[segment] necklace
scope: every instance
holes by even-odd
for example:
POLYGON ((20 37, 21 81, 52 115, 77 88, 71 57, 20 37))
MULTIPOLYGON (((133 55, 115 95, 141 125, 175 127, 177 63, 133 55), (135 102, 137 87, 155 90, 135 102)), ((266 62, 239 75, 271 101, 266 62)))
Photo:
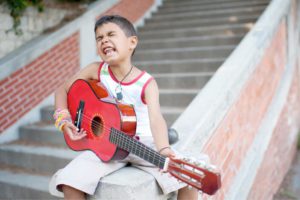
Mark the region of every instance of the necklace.
POLYGON ((119 80, 117 87, 115 89, 117 100, 120 101, 123 99, 122 88, 121 83, 122 85, 122 83, 128 76, 131 72, 133 68, 133 65, 132 65, 129 71, 123 78, 120 82, 119 80))

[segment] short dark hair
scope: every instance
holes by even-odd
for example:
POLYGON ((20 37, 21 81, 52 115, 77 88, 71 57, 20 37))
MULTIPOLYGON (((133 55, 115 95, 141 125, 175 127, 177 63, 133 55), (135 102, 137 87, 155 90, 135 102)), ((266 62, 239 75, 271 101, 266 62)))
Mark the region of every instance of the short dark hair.
POLYGON ((95 24, 94 31, 96 33, 97 28, 102 26, 104 24, 109 23, 113 23, 118 25, 124 32, 127 37, 133 36, 137 36, 136 30, 135 29, 133 25, 130 21, 123 17, 118 15, 106 15, 97 20, 95 24))

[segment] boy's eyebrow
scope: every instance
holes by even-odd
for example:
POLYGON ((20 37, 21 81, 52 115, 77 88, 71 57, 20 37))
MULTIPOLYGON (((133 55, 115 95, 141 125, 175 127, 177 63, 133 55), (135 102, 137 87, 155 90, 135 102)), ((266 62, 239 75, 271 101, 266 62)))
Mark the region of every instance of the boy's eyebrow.
MULTIPOLYGON (((97 36, 96 39, 96 40, 102 38, 103 36, 103 34, 101 34, 97 36)), ((117 31, 111 31, 107 32, 107 35, 109 35, 116 32, 117 31)))
POLYGON ((117 31, 110 31, 109 30, 108 35, 116 32, 117 31))

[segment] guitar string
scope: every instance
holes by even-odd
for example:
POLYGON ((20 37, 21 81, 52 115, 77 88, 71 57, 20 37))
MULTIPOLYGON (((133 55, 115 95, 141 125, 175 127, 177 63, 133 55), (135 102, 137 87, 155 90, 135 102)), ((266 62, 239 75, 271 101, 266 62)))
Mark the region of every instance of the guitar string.
MULTIPOLYGON (((153 159, 158 156, 160 157, 160 162, 165 162, 165 158, 164 158, 157 152, 150 148, 150 149, 154 151, 152 152, 148 150, 149 156, 149 157, 153 159)), ((100 123, 95 121, 93 126, 93 122, 91 127, 98 128, 98 127, 102 128, 107 131, 110 131, 110 128, 106 127, 108 126, 103 125, 100 123)), ((136 143, 137 146, 144 149, 145 151, 145 147, 142 145, 144 144, 136 143)), ((88 120, 93 120, 87 116, 88 115, 82 114, 83 117, 88 120)), ((130 146, 133 147, 132 144, 134 144, 135 140, 134 142, 130 140, 129 139, 130 144, 127 143, 128 145, 132 145, 130 146)), ((120 134, 121 136, 123 135, 121 134, 120 134)), ((115 130, 117 130, 116 128, 115 130)))
POLYGON ((151 159, 155 165, 156 163, 160 168, 162 163, 163 165, 165 162, 165 158, 161 157, 162 156, 152 149, 139 142, 134 140, 130 140, 131 138, 127 135, 120 133, 119 135, 117 129, 113 129, 112 132, 114 133, 118 133, 112 135, 114 140, 119 140, 120 142, 121 147, 127 146, 130 147, 136 147, 133 145, 135 145, 141 149, 133 148, 131 152, 137 155, 138 155, 151 163, 151 159))
MULTIPOLYGON (((152 149, 141 143, 139 143, 136 141, 134 141, 130 140, 129 136, 122 134, 118 134, 118 130, 117 129, 113 129, 113 132, 117 131, 117 135, 112 137, 114 137, 117 139, 123 139, 120 141, 125 141, 125 144, 129 144, 127 145, 133 144, 137 145, 140 147, 142 147, 142 150, 138 151, 139 152, 135 151, 137 155, 143 156, 145 160, 146 160, 151 163, 155 163, 157 165, 162 168, 162 166, 160 165, 165 163, 165 158, 152 149), (148 159, 148 161, 146 158, 147 155, 148 159), (143 151, 143 150, 147 152, 146 153, 144 152, 143 151), (154 162, 151 162, 151 158, 152 160, 154 162), (129 142, 126 142, 127 141, 129 142)), ((136 148, 135 150, 137 150, 136 148)))
MULTIPOLYGON (((172 176, 180 180, 181 180, 186 183, 196 188, 199 188, 200 190, 199 186, 197 186, 194 182, 190 182, 187 178, 183 178, 181 175, 175 176, 174 175, 172 176)), ((119 134, 121 138, 122 137, 126 139, 129 137, 129 136, 121 134, 119 134)), ((158 161, 157 165, 161 168, 165 167, 163 166, 165 165, 160 166, 161 162, 162 161, 158 161)), ((195 181, 196 179, 192 177, 192 176, 185 173, 184 174, 190 178, 194 179, 195 181)), ((185 171, 184 169, 180 168, 181 169, 177 169, 177 171, 185 171)), ((113 129, 113 131, 118 131, 117 129, 113 129)), ((164 164, 165 160, 163 160, 162 164, 164 164)), ((176 171, 174 168, 172 169, 176 171)), ((154 151, 153 148, 152 150, 154 151)), ((200 178, 202 179, 201 176, 200 178)))
MULTIPOLYGON (((93 126, 91 126, 95 128, 102 127, 106 130, 109 131, 111 130, 108 128, 105 127, 107 126, 104 126, 101 124, 97 122, 94 123, 97 123, 93 126)), ((89 117, 83 114, 82 116, 89 120, 91 120, 89 117)), ((142 146, 138 143, 140 147, 144 147, 142 146)), ((157 152, 153 150, 156 154, 157 152)), ((159 153, 158 155, 160 155, 159 153)), ((154 154, 153 156, 155 156, 154 154)))

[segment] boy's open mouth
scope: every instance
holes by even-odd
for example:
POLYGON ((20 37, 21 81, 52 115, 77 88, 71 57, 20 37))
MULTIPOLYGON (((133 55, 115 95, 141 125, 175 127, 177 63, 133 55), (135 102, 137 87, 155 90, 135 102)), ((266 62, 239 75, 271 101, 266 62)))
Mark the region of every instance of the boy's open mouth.
POLYGON ((115 51, 116 49, 112 47, 107 47, 103 48, 103 53, 108 56, 112 55, 115 51))

